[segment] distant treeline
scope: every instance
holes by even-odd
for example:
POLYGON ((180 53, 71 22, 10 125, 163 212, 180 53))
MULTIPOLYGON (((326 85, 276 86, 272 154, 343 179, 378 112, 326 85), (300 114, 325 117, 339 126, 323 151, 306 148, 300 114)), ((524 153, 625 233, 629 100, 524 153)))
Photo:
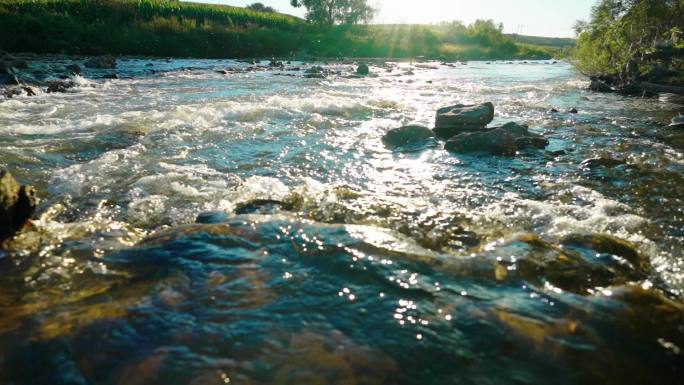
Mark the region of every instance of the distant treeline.
POLYGON ((21 52, 83 54, 111 54, 221 58, 241 58, 275 56, 284 57, 376 57, 403 58, 421 56, 454 60, 534 58, 543 59, 552 57, 553 49, 518 43, 502 33, 502 27, 490 21, 478 21, 468 26, 458 22, 436 25, 370 25, 316 26, 295 17, 276 13, 260 12, 247 8, 180 2, 168 0, 0 0, 0 48, 8 51, 21 52))

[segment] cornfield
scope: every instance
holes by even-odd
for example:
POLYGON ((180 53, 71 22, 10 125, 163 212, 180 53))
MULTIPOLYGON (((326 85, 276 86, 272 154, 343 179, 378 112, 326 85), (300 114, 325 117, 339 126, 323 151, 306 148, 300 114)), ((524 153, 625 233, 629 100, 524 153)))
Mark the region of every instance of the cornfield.
POLYGON ((299 27, 303 24, 302 20, 292 16, 276 13, 262 13, 243 8, 220 5, 190 3, 168 0, 0 0, 0 9, 10 13, 27 14, 53 13, 77 18, 87 22, 132 23, 146 22, 159 17, 195 20, 198 25, 209 23, 227 26, 244 27, 256 26, 284 30, 291 30, 299 27))

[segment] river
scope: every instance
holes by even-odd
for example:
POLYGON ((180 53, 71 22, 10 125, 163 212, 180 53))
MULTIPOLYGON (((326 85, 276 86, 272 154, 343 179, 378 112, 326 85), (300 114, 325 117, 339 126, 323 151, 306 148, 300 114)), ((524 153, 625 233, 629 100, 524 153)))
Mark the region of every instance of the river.
MULTIPOLYGON (((101 79, 109 71, 87 69, 68 92, 0 99, 0 164, 22 182, 35 185, 41 199, 36 221, 0 254, 0 384, 28 384, 587 384, 678 383, 684 373, 684 133, 664 126, 684 108, 673 98, 634 98, 588 92, 586 80, 565 63, 532 62, 413 65, 407 62, 371 66, 372 77, 355 78, 351 64, 321 64, 335 73, 324 79, 305 79, 296 61, 282 69, 244 70, 252 65, 236 61, 119 59, 117 79, 101 79), (514 156, 448 153, 439 142, 397 151, 386 150, 381 140, 386 130, 413 122, 432 127, 437 108, 452 104, 488 102, 496 106, 495 124, 518 121, 550 139, 546 150, 525 150, 514 156), (614 161, 581 166, 582 160, 600 157, 614 161)), ((57 57, 38 60, 31 66, 52 73, 72 60, 57 57)))

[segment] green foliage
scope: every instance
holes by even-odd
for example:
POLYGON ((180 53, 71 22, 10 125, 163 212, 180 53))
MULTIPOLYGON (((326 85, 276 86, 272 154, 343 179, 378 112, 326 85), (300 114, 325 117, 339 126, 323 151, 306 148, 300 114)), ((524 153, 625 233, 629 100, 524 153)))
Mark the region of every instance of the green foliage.
POLYGON ((628 62, 633 59, 647 65, 652 64, 649 55, 663 45, 676 46, 682 29, 684 29, 684 0, 602 0, 593 8, 590 22, 578 22, 575 27, 578 34, 577 47, 573 56, 576 61, 576 67, 583 73, 594 75, 608 75, 615 76, 623 73, 628 62))
POLYGON ((304 7, 308 10, 306 16, 309 21, 314 23, 331 25, 336 24, 354 24, 368 22, 372 19, 376 10, 369 6, 366 0, 291 0, 290 4, 294 7, 304 7))
POLYGON ((276 13, 255 12, 251 9, 161 0, 0 0, 0 48, 10 51, 30 51, 41 53, 98 54, 104 53, 134 55, 203 57, 209 58, 290 56, 403 58, 420 56, 456 60, 535 58, 551 58, 551 52, 534 46, 516 44, 511 38, 501 34, 501 26, 491 21, 478 21, 468 27, 459 22, 435 26, 415 25, 326 25, 306 23, 301 19, 276 13))

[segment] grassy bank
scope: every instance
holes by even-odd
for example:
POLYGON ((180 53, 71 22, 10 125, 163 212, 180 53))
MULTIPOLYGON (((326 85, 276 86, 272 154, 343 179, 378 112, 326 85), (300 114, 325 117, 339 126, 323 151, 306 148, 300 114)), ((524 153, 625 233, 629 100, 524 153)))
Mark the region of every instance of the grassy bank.
POLYGON ((104 53, 134 55, 204 57, 208 58, 281 56, 370 57, 402 58, 420 56, 456 60, 534 58, 541 59, 550 58, 555 51, 551 48, 517 43, 507 36, 492 22, 479 21, 467 27, 459 23, 426 26, 422 25, 367 25, 325 27, 311 25, 300 19, 277 13, 261 13, 244 8, 160 0, 0 0, 0 48, 12 52, 27 51, 39 53, 100 54, 104 53))

